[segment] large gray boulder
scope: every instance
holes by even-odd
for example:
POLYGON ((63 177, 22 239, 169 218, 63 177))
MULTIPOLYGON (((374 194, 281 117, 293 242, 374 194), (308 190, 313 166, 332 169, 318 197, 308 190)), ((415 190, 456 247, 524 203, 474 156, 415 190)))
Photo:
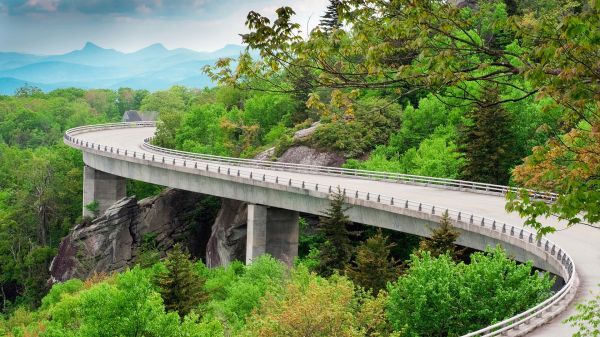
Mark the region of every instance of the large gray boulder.
POLYGON ((302 145, 291 147, 282 154, 276 161, 287 163, 291 163, 311 165, 340 167, 346 160, 340 155, 334 152, 322 151, 306 146, 302 145))
POLYGON ((157 121, 160 114, 156 111, 145 111, 129 110, 125 112, 124 113, 122 117, 122 122, 130 122, 151 121, 157 121))
POLYGON ((206 257, 206 262, 207 266, 212 267, 226 265, 235 260, 245 260, 246 235, 247 217, 247 203, 241 201, 223 198, 220 209, 213 225, 211 235, 207 244, 206 257))
POLYGON ((192 251, 204 246, 209 235, 196 235, 204 231, 197 229, 207 229, 212 223, 202 223, 205 217, 197 213, 199 202, 206 198, 204 195, 175 189, 167 189, 158 196, 144 199, 138 202, 134 197, 123 198, 113 205, 101 216, 89 222, 85 222, 74 227, 69 234, 61 242, 57 256, 53 260, 50 267, 51 282, 59 282, 74 278, 86 278, 94 273, 120 271, 134 263, 145 235, 153 235, 156 245, 163 254, 177 242, 183 242, 192 251))

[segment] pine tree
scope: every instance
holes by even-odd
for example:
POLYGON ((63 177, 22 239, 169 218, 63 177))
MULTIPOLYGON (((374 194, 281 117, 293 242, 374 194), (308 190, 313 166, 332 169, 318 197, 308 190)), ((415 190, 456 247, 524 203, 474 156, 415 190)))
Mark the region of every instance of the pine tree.
POLYGON ((157 277, 157 283, 159 287, 159 291, 164 301, 165 307, 168 311, 177 311, 182 318, 206 299, 207 295, 203 289, 205 279, 199 275, 194 270, 194 265, 188 253, 184 252, 179 244, 176 244, 171 252, 169 252, 164 262, 166 268, 166 272, 160 273, 157 277))
POLYGON ((460 235, 457 229, 452 225, 447 212, 445 212, 440 221, 440 226, 432 231, 431 238, 421 240, 419 247, 419 251, 427 251, 431 252, 431 255, 435 257, 448 253, 451 257, 455 259, 459 257, 460 253, 455 244, 456 240, 460 235))
POLYGON ((325 276, 330 276, 335 271, 341 271, 350 260, 352 256, 353 250, 351 239, 356 233, 350 231, 348 227, 352 224, 345 212, 348 208, 344 206, 344 195, 340 192, 338 187, 338 192, 333 194, 331 204, 329 209, 325 211, 324 216, 320 218, 320 222, 317 228, 324 234, 325 242, 320 250, 319 259, 319 264, 316 269, 319 274, 325 276))
POLYGON ((401 268, 398 262, 394 258, 390 256, 391 250, 396 244, 389 242, 389 237, 382 234, 380 229, 376 234, 365 241, 358 247, 354 263, 346 266, 345 271, 347 276, 357 284, 367 289, 371 289, 376 296, 382 288, 386 288, 387 283, 396 280, 401 272, 401 268))
POLYGON ((326 9, 325 13, 322 17, 320 21, 320 26, 323 30, 327 34, 331 33, 334 29, 339 29, 341 26, 341 22, 339 16, 338 10, 341 2, 340 0, 330 0, 330 2, 326 9))
POLYGON ((462 179, 495 184, 507 184, 510 176, 510 168, 514 163, 515 157, 513 148, 513 138, 511 130, 512 120, 510 114, 505 111, 501 105, 496 103, 500 100, 497 87, 488 87, 482 94, 483 101, 466 116, 466 121, 462 128, 459 138, 459 149, 464 155, 465 163, 462 169, 462 179))

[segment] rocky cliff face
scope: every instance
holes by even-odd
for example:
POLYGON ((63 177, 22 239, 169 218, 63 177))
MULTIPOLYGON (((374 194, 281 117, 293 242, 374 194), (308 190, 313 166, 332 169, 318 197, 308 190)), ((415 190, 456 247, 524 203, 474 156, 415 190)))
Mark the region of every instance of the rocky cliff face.
MULTIPOLYGON (((224 199, 220 210, 213 226, 206 253, 206 264, 211 267, 227 264, 234 260, 245 260, 246 219, 247 215, 247 203, 242 202, 235 200, 224 199)), ((336 153, 320 151, 304 145, 297 145, 289 148, 276 160, 280 162, 339 167, 345 162, 344 158, 336 153)), ((308 138, 315 131, 319 124, 315 123, 310 127, 296 132, 294 136, 294 140, 300 142, 308 138)), ((274 148, 271 148, 256 156, 255 159, 268 160, 274 155, 274 148)))
POLYGON ((214 217, 201 213, 205 209, 200 203, 208 197, 200 194, 179 190, 169 189, 157 196, 138 201, 133 197, 124 198, 113 205, 101 216, 88 223, 79 224, 64 238, 59 247, 59 252, 52 262, 50 269, 52 282, 63 281, 75 277, 84 279, 95 272, 106 272, 119 271, 134 263, 144 236, 151 234, 154 238, 156 245, 163 253, 167 251, 177 242, 185 242, 192 252, 202 256, 214 217))

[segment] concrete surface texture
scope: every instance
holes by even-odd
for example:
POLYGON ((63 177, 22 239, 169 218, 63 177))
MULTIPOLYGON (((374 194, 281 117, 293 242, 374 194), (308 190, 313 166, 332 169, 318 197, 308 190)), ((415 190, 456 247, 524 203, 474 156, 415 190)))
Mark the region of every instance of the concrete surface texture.
POLYGON ((122 177, 103 172, 95 169, 89 166, 84 166, 84 173, 83 200, 83 217, 90 217, 94 218, 96 213, 99 215, 103 214, 107 209, 119 200, 126 196, 126 180, 122 177), (89 205, 94 202, 97 203, 96 210, 90 209, 89 205))
MULTIPOLYGON (((163 154, 151 151, 143 147, 143 140, 154 135, 155 127, 127 127, 102 130, 83 131, 71 134, 84 146, 65 141, 69 145, 83 149, 86 165, 112 175, 145 181, 167 186, 249 202, 253 204, 248 213, 250 237, 254 257, 259 251, 268 251, 267 235, 261 232, 268 226, 268 208, 287 210, 287 219, 279 221, 283 224, 291 223, 295 212, 321 214, 329 205, 329 193, 314 190, 244 178, 235 174, 240 167, 221 163, 218 172, 200 170, 182 162, 184 158, 191 161, 189 157, 170 155, 162 163, 163 154), (181 160, 175 166, 169 162, 174 158, 181 160), (120 149, 120 153, 107 151, 112 147, 120 149), (88 145, 93 143, 102 147, 92 149, 88 145), (127 149, 129 156, 123 155, 127 149)), ((518 215, 505 211, 505 199, 501 196, 488 195, 423 186, 410 185, 387 181, 378 181, 348 177, 267 169, 241 166, 241 168, 252 172, 255 178, 263 174, 277 176, 280 180, 294 179, 300 181, 322 186, 335 186, 369 193, 374 196, 383 195, 401 200, 406 199, 435 205, 438 213, 429 214, 369 201, 346 198, 351 207, 347 214, 353 221, 428 237, 430 232, 428 227, 435 227, 442 211, 447 208, 477 214, 509 227, 507 231, 493 231, 467 221, 456 221, 455 225, 461 232, 460 244, 482 250, 488 245, 501 244, 518 260, 533 260, 534 265, 564 277, 565 270, 548 248, 532 249, 536 244, 518 238, 513 232, 518 232, 523 225, 523 220, 518 215)), ((561 321, 574 312, 574 303, 590 297, 590 291, 597 291, 600 280, 600 229, 580 223, 565 229, 564 223, 555 218, 542 219, 543 224, 555 226, 559 230, 547 237, 563 251, 567 252, 577 267, 579 286, 569 307, 548 323, 530 332, 527 336, 571 336, 575 330, 561 321)), ((508 332, 509 336, 523 335, 527 328, 508 332)), ((288 231, 284 237, 291 235, 288 231)))

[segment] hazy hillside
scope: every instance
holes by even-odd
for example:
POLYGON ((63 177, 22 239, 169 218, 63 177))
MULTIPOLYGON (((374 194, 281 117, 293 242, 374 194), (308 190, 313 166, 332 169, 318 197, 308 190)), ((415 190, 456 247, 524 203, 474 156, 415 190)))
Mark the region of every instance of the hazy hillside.
POLYGON ((36 86, 46 91, 64 87, 99 88, 116 89, 120 87, 130 87, 136 89, 161 90, 177 84, 195 87, 213 86, 212 82, 201 70, 203 66, 214 63, 217 58, 239 55, 243 47, 236 45, 227 45, 221 49, 211 52, 199 52, 182 48, 168 50, 161 44, 155 44, 131 53, 125 53, 112 49, 106 49, 89 42, 81 49, 58 55, 35 55, 11 52, 0 52, 0 94, 13 94, 15 89, 27 84, 36 86))

